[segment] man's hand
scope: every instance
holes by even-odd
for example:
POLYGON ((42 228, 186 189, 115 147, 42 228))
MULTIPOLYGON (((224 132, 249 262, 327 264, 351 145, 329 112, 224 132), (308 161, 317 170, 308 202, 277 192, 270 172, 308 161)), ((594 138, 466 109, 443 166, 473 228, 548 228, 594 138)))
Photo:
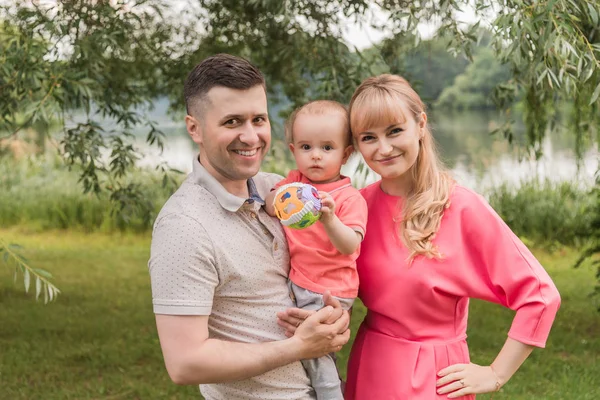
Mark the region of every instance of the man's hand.
MULTIPOLYGON (((287 310, 277 313, 277 324, 283 328, 287 337, 293 337, 298 328, 307 318, 316 313, 315 311, 304 310, 300 308, 288 308, 287 310)), ((333 311, 323 323, 328 324, 332 324, 346 315, 348 316, 348 323, 344 326, 343 333, 347 330, 350 323, 350 314, 341 307, 340 302, 327 291, 323 295, 323 300, 326 306, 330 306, 333 307, 333 311)))
POLYGON ((347 343, 350 337, 350 331, 348 328, 350 320, 348 312, 343 310, 339 301, 327 292, 324 295, 325 307, 309 316, 303 321, 301 321, 294 334, 291 339, 298 341, 300 348, 302 359, 316 358, 330 353, 340 351, 343 345, 347 343))

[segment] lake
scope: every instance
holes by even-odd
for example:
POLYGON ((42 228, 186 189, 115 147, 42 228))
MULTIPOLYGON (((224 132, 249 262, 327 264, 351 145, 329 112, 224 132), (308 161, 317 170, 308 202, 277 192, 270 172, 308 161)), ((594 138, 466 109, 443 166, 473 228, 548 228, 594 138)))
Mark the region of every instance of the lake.
MULTIPOLYGON (((585 153, 578 166, 574 151, 575 139, 574 135, 556 133, 546 137, 542 145, 543 155, 539 161, 527 153, 522 146, 509 144, 503 137, 489 134, 498 124, 498 112, 472 112, 450 113, 441 112, 431 113, 429 119, 442 157, 446 164, 452 171, 459 183, 477 190, 482 191, 505 182, 517 186, 524 180, 537 179, 549 179, 553 181, 571 180, 586 186, 593 184, 594 174, 598 167, 598 154, 592 145, 585 153)), ((141 165, 155 165, 163 159, 172 167, 188 173, 191 169, 191 161, 197 150, 196 146, 187 135, 182 116, 178 121, 172 118, 160 107, 154 110, 152 117, 167 136, 164 152, 160 155, 157 149, 149 148, 144 142, 145 131, 139 131, 137 145, 145 156, 141 161, 141 165)), ((372 171, 365 170, 362 174, 356 172, 361 157, 354 155, 343 169, 343 173, 352 177, 356 185, 361 187, 378 179, 372 171)), ((282 130, 281 119, 273 118, 273 132, 274 142, 282 140, 282 130)), ((523 142, 523 127, 516 126, 516 142, 523 142)), ((277 170, 286 170, 285 166, 279 164, 277 170)), ((280 145, 276 148, 281 153, 284 147, 280 145)))

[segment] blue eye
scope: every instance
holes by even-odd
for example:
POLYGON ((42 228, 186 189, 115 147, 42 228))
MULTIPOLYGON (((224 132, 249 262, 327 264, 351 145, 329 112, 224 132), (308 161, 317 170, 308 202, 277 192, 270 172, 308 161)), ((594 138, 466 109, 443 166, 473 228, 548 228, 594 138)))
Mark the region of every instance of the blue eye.
POLYGON ((374 136, 369 135, 366 135, 362 136, 360 140, 362 141, 360 142, 365 142, 370 141, 374 139, 374 136))
POLYGON ((404 130, 400 128, 395 128, 390 131, 390 134, 398 134, 402 132, 404 130))

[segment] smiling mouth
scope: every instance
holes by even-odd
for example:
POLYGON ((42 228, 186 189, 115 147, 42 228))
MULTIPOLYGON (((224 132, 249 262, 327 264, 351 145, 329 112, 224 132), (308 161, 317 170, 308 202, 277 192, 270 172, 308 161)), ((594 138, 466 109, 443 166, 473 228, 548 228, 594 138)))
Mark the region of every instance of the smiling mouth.
POLYGON ((387 162, 395 159, 400 157, 404 155, 404 153, 401 153, 401 154, 390 157, 384 158, 385 159, 376 160, 379 162, 387 162))
POLYGON ((254 149, 250 150, 233 150, 233 152, 242 156, 249 157, 256 155, 258 151, 258 149, 254 149))

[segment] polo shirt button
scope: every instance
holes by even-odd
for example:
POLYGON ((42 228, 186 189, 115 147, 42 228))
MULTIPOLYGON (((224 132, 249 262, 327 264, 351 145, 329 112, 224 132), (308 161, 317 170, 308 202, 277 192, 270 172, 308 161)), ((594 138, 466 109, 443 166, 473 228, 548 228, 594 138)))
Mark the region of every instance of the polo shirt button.
POLYGON ((275 242, 274 246, 274 250, 277 251, 279 247, 277 242, 275 242))
POLYGON ((255 219, 257 218, 257 214, 255 212, 251 212, 250 214, 251 218, 255 219))

